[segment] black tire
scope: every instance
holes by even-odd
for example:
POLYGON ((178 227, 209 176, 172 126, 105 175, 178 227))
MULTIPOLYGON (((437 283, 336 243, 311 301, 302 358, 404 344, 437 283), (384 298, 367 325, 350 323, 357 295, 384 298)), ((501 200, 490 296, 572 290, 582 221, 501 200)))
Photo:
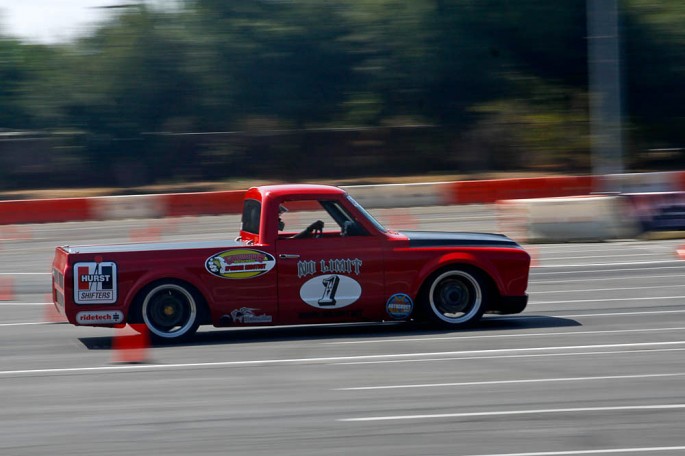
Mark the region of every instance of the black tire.
POLYGON ((143 295, 140 309, 142 319, 154 340, 174 341, 189 338, 197 331, 201 318, 202 305, 196 293, 186 285, 173 281, 155 283, 143 295))
POLYGON ((485 311, 488 300, 488 290, 487 283, 480 271, 464 268, 454 268, 436 272, 427 282, 423 290, 422 303, 423 311, 430 323, 443 328, 458 328, 470 326, 479 321, 485 311))

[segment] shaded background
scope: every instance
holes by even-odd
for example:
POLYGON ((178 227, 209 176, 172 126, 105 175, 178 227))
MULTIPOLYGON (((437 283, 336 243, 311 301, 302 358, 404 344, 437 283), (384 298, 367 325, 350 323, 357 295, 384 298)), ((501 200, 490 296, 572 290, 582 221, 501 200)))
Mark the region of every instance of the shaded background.
MULTIPOLYGON (((574 0, 545 1, 469 0, 343 0, 332 3, 312 0, 191 0, 174 2, 162 9, 158 3, 111 4, 105 21, 73 41, 51 44, 31 44, 0 30, 0 190, 92 186, 134 186, 231 179, 328 180, 389 175, 525 171, 591 173, 585 2, 574 0)), ((685 163, 684 142, 685 3, 627 0, 619 1, 622 55, 625 170, 638 171, 682 168, 685 163)))

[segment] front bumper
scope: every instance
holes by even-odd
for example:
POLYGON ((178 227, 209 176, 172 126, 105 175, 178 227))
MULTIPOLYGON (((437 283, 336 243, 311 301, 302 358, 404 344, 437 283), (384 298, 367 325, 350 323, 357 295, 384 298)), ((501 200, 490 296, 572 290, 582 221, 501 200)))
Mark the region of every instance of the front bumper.
POLYGON ((523 296, 512 296, 500 297, 497 302, 490 306, 487 313, 504 315, 505 314, 514 314, 521 313, 526 308, 528 301, 528 294, 523 296))

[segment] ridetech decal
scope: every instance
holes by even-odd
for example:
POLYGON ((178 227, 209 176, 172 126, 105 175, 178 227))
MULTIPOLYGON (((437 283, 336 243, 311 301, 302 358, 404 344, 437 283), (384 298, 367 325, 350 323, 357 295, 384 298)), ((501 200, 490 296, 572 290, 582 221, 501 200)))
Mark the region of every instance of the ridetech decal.
POLYGON ((304 302, 313 307, 323 309, 338 309, 352 304, 358 300, 362 293, 362 289, 359 283, 353 279, 349 277, 341 275, 326 275, 312 278, 303 284, 300 290, 300 297, 304 302))
POLYGON ((112 304, 116 302, 117 298, 117 268, 115 263, 111 262, 82 262, 74 264, 74 299, 76 304, 112 304))
POLYGON ((114 324, 124 323, 123 311, 85 311, 76 313, 76 321, 78 324, 85 325, 114 324))
POLYGON ((275 258, 268 253, 262 251, 250 249, 233 249, 219 253, 208 258, 205 263, 206 270, 217 277, 232 279, 244 279, 256 277, 265 274, 275 266, 275 258))
POLYGON ((393 319, 405 319, 409 317, 413 310, 413 301, 409 295, 401 293, 391 295, 386 304, 386 311, 393 319))

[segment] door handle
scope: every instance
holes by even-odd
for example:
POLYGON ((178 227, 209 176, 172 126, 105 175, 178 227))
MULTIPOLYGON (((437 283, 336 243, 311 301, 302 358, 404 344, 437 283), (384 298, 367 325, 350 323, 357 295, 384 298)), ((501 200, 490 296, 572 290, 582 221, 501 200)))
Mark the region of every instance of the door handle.
POLYGON ((294 254, 279 254, 279 258, 282 259, 296 259, 300 258, 300 255, 294 254))

